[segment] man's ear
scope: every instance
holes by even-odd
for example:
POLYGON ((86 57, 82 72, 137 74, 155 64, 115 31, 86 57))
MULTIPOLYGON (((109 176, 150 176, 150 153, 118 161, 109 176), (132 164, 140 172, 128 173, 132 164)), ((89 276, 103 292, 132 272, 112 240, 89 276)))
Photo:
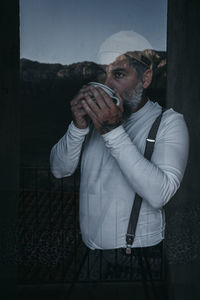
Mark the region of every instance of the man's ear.
POLYGON ((152 77, 153 73, 151 69, 148 69, 144 72, 142 81, 143 83, 143 88, 145 89, 150 85, 152 81, 152 77))

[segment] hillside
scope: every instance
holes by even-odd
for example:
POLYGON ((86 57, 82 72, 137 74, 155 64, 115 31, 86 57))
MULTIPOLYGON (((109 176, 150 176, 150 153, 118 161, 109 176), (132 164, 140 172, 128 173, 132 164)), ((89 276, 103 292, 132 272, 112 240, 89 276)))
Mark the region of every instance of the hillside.
MULTIPOLYGON (((49 161, 49 155, 51 147, 56 143, 58 139, 64 135, 72 118, 70 110, 70 101, 82 85, 90 81, 95 81, 104 82, 105 76, 105 66, 88 61, 76 63, 70 65, 52 64, 41 63, 22 58, 20 62, 20 84, 21 106, 21 165, 28 167, 48 167, 49 161)), ((148 96, 152 99, 164 104, 165 103, 166 81, 166 53, 153 51, 152 55, 154 63, 154 79, 148 91, 148 96)))

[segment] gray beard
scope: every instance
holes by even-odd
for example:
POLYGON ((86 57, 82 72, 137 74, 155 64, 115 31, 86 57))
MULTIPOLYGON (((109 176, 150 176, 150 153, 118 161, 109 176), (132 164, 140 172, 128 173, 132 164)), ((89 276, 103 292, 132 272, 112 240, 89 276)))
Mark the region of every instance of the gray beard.
POLYGON ((141 81, 139 81, 136 86, 135 89, 133 89, 129 91, 122 94, 123 102, 123 109, 124 107, 123 115, 123 119, 124 121, 128 119, 128 118, 132 113, 138 107, 142 100, 143 89, 143 85, 141 81))

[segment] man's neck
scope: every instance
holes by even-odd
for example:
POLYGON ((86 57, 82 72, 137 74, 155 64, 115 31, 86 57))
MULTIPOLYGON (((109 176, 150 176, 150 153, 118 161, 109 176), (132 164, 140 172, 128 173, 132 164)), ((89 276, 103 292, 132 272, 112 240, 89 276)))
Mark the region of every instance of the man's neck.
POLYGON ((134 113, 141 109, 146 103, 147 103, 148 99, 144 94, 142 97, 142 99, 140 103, 137 107, 133 112, 134 113))

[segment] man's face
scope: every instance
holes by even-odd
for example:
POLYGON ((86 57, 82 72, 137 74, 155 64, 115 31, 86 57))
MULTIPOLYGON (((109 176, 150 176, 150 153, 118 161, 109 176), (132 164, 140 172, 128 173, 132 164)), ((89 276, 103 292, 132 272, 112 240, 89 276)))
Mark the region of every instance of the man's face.
POLYGON ((130 66, 127 59, 122 56, 119 56, 116 61, 109 65, 108 66, 106 70, 107 75, 105 84, 111 88, 117 90, 120 95, 122 95, 124 91, 125 92, 135 88, 137 84, 138 80, 136 70, 130 66))
POLYGON ((118 57, 116 61, 108 66, 107 69, 107 75, 105 83, 105 85, 109 86, 112 89, 118 92, 123 99, 124 113, 124 118, 127 118, 132 112, 136 110, 139 104, 141 103, 143 90, 143 86, 142 82, 138 79, 136 70, 132 67, 130 65, 127 59, 122 55, 122 56, 118 57))

